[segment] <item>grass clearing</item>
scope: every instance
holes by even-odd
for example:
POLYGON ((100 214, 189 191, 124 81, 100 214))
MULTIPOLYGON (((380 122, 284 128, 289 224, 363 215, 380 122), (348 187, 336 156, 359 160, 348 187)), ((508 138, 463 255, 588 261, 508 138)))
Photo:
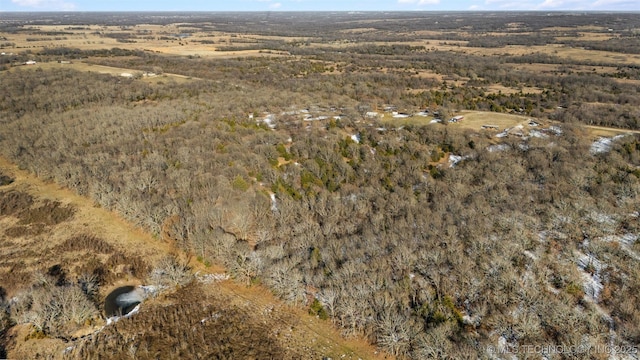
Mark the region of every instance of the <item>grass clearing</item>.
POLYGON ((525 115, 508 114, 478 111, 462 111, 454 115, 459 115, 464 116, 463 120, 454 124, 449 124, 452 126, 475 130, 480 130, 483 125, 495 125, 501 130, 519 125, 526 125, 532 118, 525 115))
POLYGON ((66 68, 73 69, 78 71, 93 72, 101 74, 109 74, 115 76, 139 76, 143 80, 151 83, 155 83, 169 80, 179 82, 186 82, 199 79, 182 75, 165 73, 149 76, 144 76, 141 71, 132 69, 122 68, 93 64, 82 61, 76 62, 75 61, 70 63, 46 62, 38 63, 34 65, 28 65, 10 68, 13 69, 21 68, 22 69, 35 70, 39 69, 46 70, 51 69, 66 68))
MULTIPOLYGON (((457 123, 449 123, 445 125, 454 128, 475 130, 477 131, 481 130, 483 125, 495 125, 501 130, 521 124, 525 125, 533 118, 522 115, 477 111, 461 111, 451 115, 459 115, 464 116, 463 120, 457 123)), ((406 118, 395 118, 386 113, 382 120, 385 124, 406 125, 427 125, 435 118, 431 116, 426 117, 418 116, 414 116, 406 118)), ((434 125, 443 126, 439 124, 432 124, 434 125)), ((446 121, 449 119, 442 119, 446 121)))

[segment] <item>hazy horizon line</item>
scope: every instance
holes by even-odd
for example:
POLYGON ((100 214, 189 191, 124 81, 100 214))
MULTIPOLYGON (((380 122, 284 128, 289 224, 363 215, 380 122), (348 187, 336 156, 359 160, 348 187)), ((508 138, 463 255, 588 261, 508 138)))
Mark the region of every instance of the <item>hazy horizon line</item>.
POLYGON ((625 10, 582 10, 578 9, 574 10, 498 10, 494 9, 490 10, 475 9, 461 10, 427 10, 423 9, 407 10, 33 10, 29 11, 21 10, 4 10, 0 9, 0 13, 14 13, 31 14, 54 13, 296 13, 392 13, 613 13, 640 14, 640 10, 627 11, 625 10))

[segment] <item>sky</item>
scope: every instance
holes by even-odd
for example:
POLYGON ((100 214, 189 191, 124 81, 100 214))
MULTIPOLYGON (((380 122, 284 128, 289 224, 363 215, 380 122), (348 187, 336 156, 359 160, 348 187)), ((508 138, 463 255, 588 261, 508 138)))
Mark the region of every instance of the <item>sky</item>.
POLYGON ((230 0, 112 0, 108 1, 88 0, 0 0, 0 11, 164 11, 568 11, 609 11, 640 12, 640 0, 230 0))

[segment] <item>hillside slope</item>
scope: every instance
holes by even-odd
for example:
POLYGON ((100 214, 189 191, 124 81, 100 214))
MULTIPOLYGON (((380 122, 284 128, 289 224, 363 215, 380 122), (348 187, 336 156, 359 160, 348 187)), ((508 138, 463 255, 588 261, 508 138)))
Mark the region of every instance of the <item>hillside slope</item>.
MULTIPOLYGON (((248 288, 229 281, 221 269, 211 266, 207 267, 165 242, 137 229, 114 213, 98 207, 91 201, 53 183, 44 183, 0 157, 0 176, 3 180, 0 189, 0 294, 4 310, 11 304, 11 319, 3 312, 0 330, 0 357, 17 358, 105 358, 156 358, 159 354, 166 358, 247 358, 317 359, 324 357, 355 359, 384 358, 375 354, 372 347, 361 341, 344 341, 330 323, 308 315, 301 310, 284 305, 258 284, 248 288), (168 256, 191 268, 196 275, 190 284, 165 290, 144 302, 139 313, 106 326, 101 309, 103 299, 110 290, 120 285, 138 285, 151 281, 149 275, 168 256), (85 293, 92 302, 94 311, 80 323, 60 317, 42 320, 43 328, 23 323, 27 313, 40 314, 34 306, 28 311, 17 309, 26 296, 33 295, 34 304, 46 288, 57 294, 66 294, 88 278, 94 279, 99 288, 94 298, 85 293), (43 279, 54 279, 56 283, 46 287, 43 279)), ((61 295, 52 299, 72 298, 61 295)))

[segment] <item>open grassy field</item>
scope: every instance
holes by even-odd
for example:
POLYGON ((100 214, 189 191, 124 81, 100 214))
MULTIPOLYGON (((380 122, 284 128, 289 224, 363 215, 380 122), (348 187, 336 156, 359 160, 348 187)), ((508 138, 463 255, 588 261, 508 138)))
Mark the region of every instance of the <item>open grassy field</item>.
MULTIPOLYGON (((235 33, 216 30, 215 23, 206 24, 206 30, 201 27, 191 27, 183 22, 163 25, 153 24, 137 24, 133 26, 86 25, 74 27, 66 25, 32 25, 25 28, 29 30, 22 33, 4 35, 5 43, 13 43, 13 46, 4 45, 1 50, 6 53, 28 50, 36 52, 44 48, 61 47, 68 47, 91 50, 115 47, 132 50, 143 50, 170 55, 213 57, 262 56, 281 56, 287 53, 270 52, 268 53, 257 50, 242 50, 222 51, 224 47, 236 46, 259 45, 268 41, 305 42, 310 46, 344 48, 349 46, 349 42, 323 42, 320 37, 304 36, 280 36, 251 33, 235 33)), ((513 45, 497 48, 488 48, 468 47, 466 41, 452 40, 442 41, 441 37, 449 31, 417 30, 406 34, 406 40, 394 40, 393 44, 404 44, 414 46, 424 46, 429 49, 440 51, 449 51, 465 54, 484 56, 516 56, 538 52, 556 56, 570 60, 588 59, 592 61, 617 62, 640 65, 640 55, 618 54, 602 51, 558 45, 532 46, 513 45)), ((576 28, 553 27, 541 30, 554 34, 566 31, 584 30, 577 33, 581 40, 590 41, 604 41, 617 37, 605 28, 587 26, 576 28)), ((378 33, 377 28, 356 27, 340 31, 346 34, 355 34, 378 33)), ((493 36, 505 36, 513 33, 500 31, 491 31, 483 34, 493 36)), ((471 32, 458 31, 458 36, 476 36, 471 32)), ((366 41, 359 44, 386 44, 381 41, 366 41)), ((561 37, 557 40, 572 40, 576 37, 561 37)), ((516 26, 511 31, 519 30, 516 26)))
MULTIPOLYGON (((525 129, 532 129, 538 126, 545 127, 553 125, 561 125, 557 122, 549 121, 523 115, 476 111, 462 110, 451 116, 464 116, 464 119, 456 123, 448 123, 447 125, 430 123, 435 118, 432 116, 425 117, 419 116, 412 116, 408 118, 395 118, 389 114, 384 114, 382 120, 385 124, 394 125, 409 125, 420 126, 424 125, 437 126, 446 126, 452 129, 457 129, 479 131, 498 132, 520 126, 525 129), (532 126, 528 124, 533 121, 539 125, 532 126), (495 127, 497 128, 482 129, 484 126, 495 127)), ((640 133, 638 130, 620 129, 598 126, 585 126, 586 131, 592 139, 600 137, 610 137, 622 134, 635 134, 640 133)))
POLYGON ((127 77, 138 77, 147 82, 152 83, 171 81, 179 82, 187 82, 191 80, 196 80, 198 79, 184 75, 164 73, 158 74, 148 74, 138 70, 94 64, 83 61, 75 61, 69 63, 49 62, 37 63, 34 65, 26 65, 20 68, 34 71, 39 69, 43 70, 54 69, 72 69, 80 71, 97 73, 102 74, 109 74, 114 76, 127 77))
POLYGON ((34 33, 27 32, 5 36, 6 41, 15 44, 15 46, 3 46, 2 51, 6 53, 28 50, 38 52, 45 48, 66 47, 87 50, 107 49, 114 47, 131 50, 141 50, 170 55, 210 57, 265 56, 278 56, 278 53, 263 53, 257 50, 219 51, 220 47, 225 46, 258 44, 263 41, 273 38, 290 41, 300 41, 305 39, 297 38, 231 34, 213 31, 203 31, 178 24, 164 25, 141 24, 131 27, 89 25, 78 27, 73 27, 58 25, 43 25, 27 27, 34 33), (32 35, 37 34, 59 34, 57 35, 32 35))

